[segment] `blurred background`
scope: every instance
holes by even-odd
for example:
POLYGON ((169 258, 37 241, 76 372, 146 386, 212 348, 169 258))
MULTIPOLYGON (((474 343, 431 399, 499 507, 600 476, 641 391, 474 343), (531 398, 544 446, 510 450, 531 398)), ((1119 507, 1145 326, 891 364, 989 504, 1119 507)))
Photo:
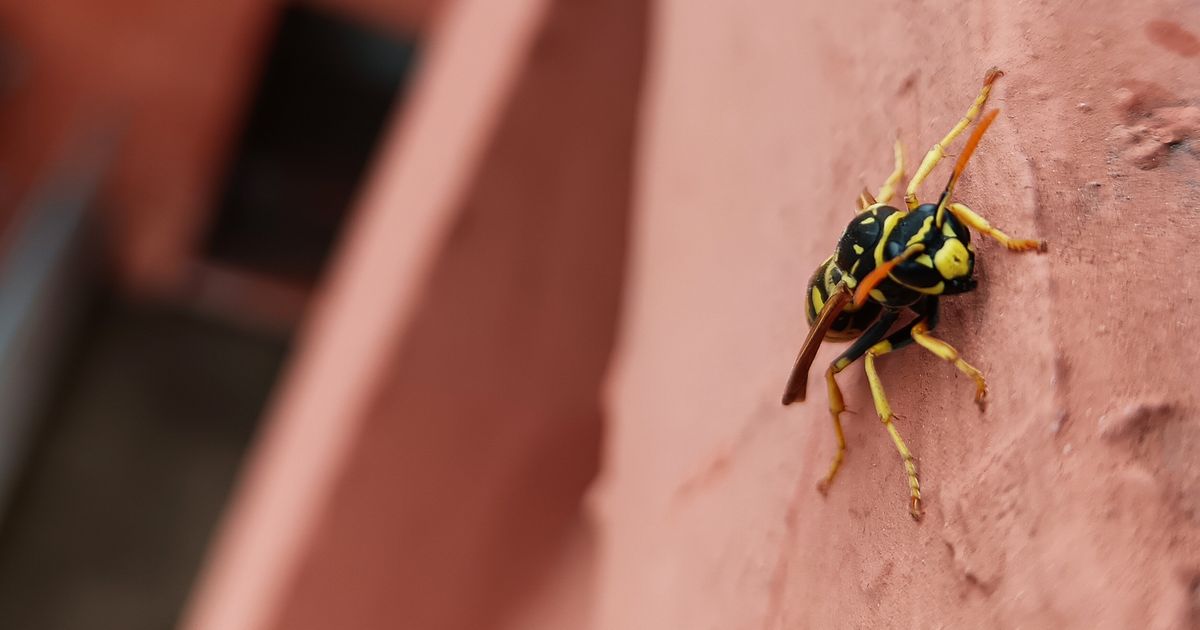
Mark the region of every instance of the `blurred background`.
POLYGON ((273 390, 291 354, 295 336, 349 220, 369 165, 392 119, 402 113, 432 3, 294 2, 164 3, 120 0, 112 2, 4 3, 0 13, 0 285, 0 628, 166 628, 176 623, 273 390))
MULTIPOLYGON (((1189 252, 1200 235, 1200 7, 1184 0, 1132 3, 882 2, 571 0, 0 0, 0 630, 359 630, 857 628, 1200 628, 1200 354, 1182 351, 1200 331, 1193 303, 1200 286, 1189 252), (904 478, 857 367, 839 376, 849 406, 847 463, 826 499, 813 490, 834 449, 824 399, 782 408, 778 397, 804 332, 804 283, 834 245, 863 187, 875 189, 891 169, 897 133, 911 161, 956 123, 991 65, 1006 70, 989 103, 1001 109, 955 193, 1010 234, 1049 241, 1046 256, 1014 256, 980 238, 979 290, 944 302, 939 333, 988 375, 993 399, 980 413, 958 373, 916 348, 881 360, 881 376, 921 470, 927 514, 919 525, 908 518, 904 478)), ((841 350, 828 343, 815 366, 841 350)))
POLYGON ((194 2, 55 2, 0 5, 0 410, 0 629, 398 627, 477 628, 515 624, 529 594, 551 587, 562 563, 588 556, 583 493, 596 474, 600 444, 600 386, 614 338, 623 265, 635 101, 640 70, 644 5, 599 6, 354 0, 194 2))

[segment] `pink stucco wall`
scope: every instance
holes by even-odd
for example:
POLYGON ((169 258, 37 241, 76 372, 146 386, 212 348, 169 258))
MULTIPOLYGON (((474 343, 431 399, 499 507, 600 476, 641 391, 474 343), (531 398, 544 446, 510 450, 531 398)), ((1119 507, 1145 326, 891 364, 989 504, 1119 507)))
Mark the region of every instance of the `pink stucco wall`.
MULTIPOLYGON (((620 348, 611 383, 609 438, 599 491, 601 628, 808 628, 873 627, 1178 628, 1197 623, 1200 558, 1200 425, 1197 421, 1197 276, 1189 254, 1200 231, 1196 182, 1200 169, 1199 9, 1191 3, 793 3, 740 4, 663 0, 657 4, 652 62, 643 111, 632 269, 620 348), (889 171, 895 129, 915 157, 956 121, 993 63, 1008 71, 990 104, 1003 109, 960 187, 958 196, 1010 232, 1050 241, 1046 256, 1012 255, 990 241, 980 244, 980 290, 944 302, 940 333, 990 378, 992 403, 984 414, 973 406, 971 382, 927 353, 912 348, 880 362, 900 429, 919 458, 928 511, 922 523, 909 519, 901 463, 874 413, 861 367, 840 377, 849 404, 847 464, 826 500, 813 490, 835 449, 822 385, 814 375, 809 403, 784 409, 776 402, 803 334, 804 281, 831 249, 863 184, 876 188, 889 171)), ((840 350, 827 347, 816 362, 819 370, 840 350)), ((946 176, 934 175, 925 195, 934 195, 946 176)))
POLYGON ((410 114, 396 128, 259 445, 193 606, 188 629, 589 627, 613 630, 878 627, 1185 628, 1200 619, 1200 469, 1195 354, 1197 276, 1187 254, 1200 231, 1197 195, 1200 10, 1180 1, 1059 5, 1043 3, 737 3, 661 0, 652 3, 482 2, 463 0, 446 11, 410 114), (804 283, 850 218, 858 191, 886 176, 897 129, 912 162, 961 115, 991 64, 1006 70, 990 104, 1002 109, 957 194, 1008 232, 1049 241, 1045 255, 1012 255, 989 241, 980 243, 979 291, 944 301, 939 334, 990 377, 991 402, 983 413, 973 405, 971 383, 917 347, 880 360, 900 430, 919 459, 926 505, 924 521, 910 520, 900 460, 874 414, 860 367, 840 376, 849 407, 847 463, 827 499, 814 490, 835 448, 822 389, 814 380, 808 403, 783 409, 778 396, 803 334, 804 283))

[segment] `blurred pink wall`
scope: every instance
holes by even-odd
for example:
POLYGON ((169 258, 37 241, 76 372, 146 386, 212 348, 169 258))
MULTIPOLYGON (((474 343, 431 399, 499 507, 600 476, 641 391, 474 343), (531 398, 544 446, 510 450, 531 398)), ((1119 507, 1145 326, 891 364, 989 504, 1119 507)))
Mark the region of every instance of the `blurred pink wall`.
POLYGON ((595 474, 600 444, 602 380, 615 335, 632 183, 633 135, 644 38, 644 6, 632 1, 590 5, 469 1, 452 6, 439 26, 407 116, 395 128, 284 389, 185 626, 198 629, 285 628, 493 628, 521 615, 556 628, 582 624, 592 536, 582 514, 582 495, 595 474), (559 579, 572 585, 563 596, 570 606, 528 604, 532 592, 559 590, 559 579))
MULTIPOLYGON (((258 63, 281 1, 251 0, 161 2, 130 0, 30 2, 7 0, 0 2, 0 33, 20 51, 19 92, 2 106, 0 169, 9 179, 0 190, 0 207, 9 208, 76 135, 99 125, 117 125, 123 132, 121 149, 106 197, 110 230, 123 280, 130 290, 159 292, 175 290, 184 281, 214 207, 216 194, 259 71, 258 63)), ((406 32, 419 32, 432 24, 437 12, 438 0, 406 0, 384 3, 373 0, 313 0, 317 4, 406 32)))
POLYGON ((0 165, 15 175, 15 188, 5 192, 18 195, 60 150, 71 135, 96 125, 125 125, 123 142, 109 193, 112 230, 120 265, 133 286, 162 286, 178 279, 213 201, 217 178, 257 66, 245 62, 256 57, 269 22, 271 4, 262 0, 167 3, 126 0, 100 3, 66 0, 52 3, 6 2, 0 9, 0 24, 27 55, 22 69, 26 85, 15 102, 8 103, 0 165))

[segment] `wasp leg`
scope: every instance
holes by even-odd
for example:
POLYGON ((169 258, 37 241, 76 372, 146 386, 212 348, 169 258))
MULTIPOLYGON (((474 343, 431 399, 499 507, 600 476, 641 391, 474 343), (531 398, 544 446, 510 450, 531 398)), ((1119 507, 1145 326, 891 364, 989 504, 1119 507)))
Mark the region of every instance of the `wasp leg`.
POLYGON ((947 208, 959 221, 985 235, 994 239, 1011 251, 1021 252, 1028 251, 1037 251, 1042 252, 1046 251, 1048 245, 1043 241, 1028 239, 1014 239, 993 226, 984 218, 961 203, 951 203, 947 208))
POLYGON ((963 117, 940 142, 936 143, 925 155, 916 173, 908 185, 905 198, 907 206, 910 210, 915 209, 919 204, 917 197, 918 188, 945 155, 944 148, 956 138, 977 118, 989 96, 993 82, 1003 74, 999 69, 991 68, 985 76, 984 82, 980 92, 975 100, 963 117))
POLYGON ((872 197, 868 189, 864 188, 862 192, 861 192, 857 201, 858 207, 856 214, 864 211, 869 207, 876 204, 876 199, 872 197))
POLYGON ((960 371, 975 381, 976 387, 975 403, 983 408, 988 392, 986 380, 980 371, 963 360, 956 349, 948 343, 932 336, 929 332, 929 327, 926 322, 922 321, 916 323, 911 332, 912 336, 916 343, 940 358, 952 364, 960 371))
POLYGON ((963 360, 957 350, 946 342, 930 335, 931 331, 937 326, 939 319, 938 300, 936 296, 929 296, 912 308, 918 317, 888 337, 881 346, 887 345, 888 351, 895 351, 914 342, 946 361, 952 364, 976 383, 975 403, 983 408, 988 392, 986 380, 980 371, 963 360))
POLYGON ((875 358, 891 351, 892 347, 886 340, 866 351, 865 368, 877 413, 893 441, 901 456, 907 477, 910 490, 910 513, 914 520, 920 520, 922 515, 920 489, 915 459, 896 429, 893 421, 894 417, 875 366, 875 358))
POLYGON ((903 145, 898 137, 894 144, 895 166, 894 170, 885 181, 881 188, 877 197, 877 202, 881 204, 885 204, 889 203, 893 196, 897 187, 905 175, 905 169, 904 165, 905 159, 903 145))
POLYGON ((879 342, 898 318, 898 311, 885 311, 881 317, 857 339, 847 350, 831 363, 826 372, 826 377, 830 410, 838 443, 837 450, 826 477, 818 485, 818 489, 822 494, 826 494, 843 461, 846 448, 844 433, 840 420, 840 415, 845 409, 842 393, 836 381, 835 376, 858 359, 871 347, 879 342))

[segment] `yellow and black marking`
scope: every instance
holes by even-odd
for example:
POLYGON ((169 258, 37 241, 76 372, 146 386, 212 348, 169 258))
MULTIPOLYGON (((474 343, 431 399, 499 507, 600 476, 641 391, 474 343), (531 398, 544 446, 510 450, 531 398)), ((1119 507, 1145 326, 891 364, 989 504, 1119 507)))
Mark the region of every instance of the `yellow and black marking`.
POLYGON ((971 228, 1013 251, 1046 251, 1043 241, 1011 238, 965 205, 950 202, 956 184, 977 144, 998 113, 994 109, 982 118, 965 145, 937 204, 918 202, 916 191, 945 155, 945 148, 978 119, 987 101, 993 82, 1003 74, 994 68, 987 72, 981 91, 962 119, 927 153, 906 189, 904 209, 888 205, 904 177, 904 150, 898 139, 895 145, 895 168, 875 196, 865 189, 857 199, 858 211, 838 241, 835 252, 816 269, 807 286, 806 316, 811 327, 786 386, 783 404, 805 400, 808 371, 822 340, 853 340, 849 348, 832 362, 826 372, 829 402, 838 448, 828 472, 817 487, 826 493, 842 464, 846 448, 840 417, 846 406, 835 376, 862 357, 876 411, 900 454, 910 490, 910 513, 916 520, 921 517, 920 487, 915 459, 895 427, 893 415, 875 365, 876 358, 915 343, 959 369, 976 383, 976 402, 982 406, 988 389, 982 373, 961 358, 953 347, 930 334, 938 322, 938 299, 974 290, 977 283, 973 276, 975 249, 971 242, 971 228), (915 317, 891 333, 906 309, 915 317))

